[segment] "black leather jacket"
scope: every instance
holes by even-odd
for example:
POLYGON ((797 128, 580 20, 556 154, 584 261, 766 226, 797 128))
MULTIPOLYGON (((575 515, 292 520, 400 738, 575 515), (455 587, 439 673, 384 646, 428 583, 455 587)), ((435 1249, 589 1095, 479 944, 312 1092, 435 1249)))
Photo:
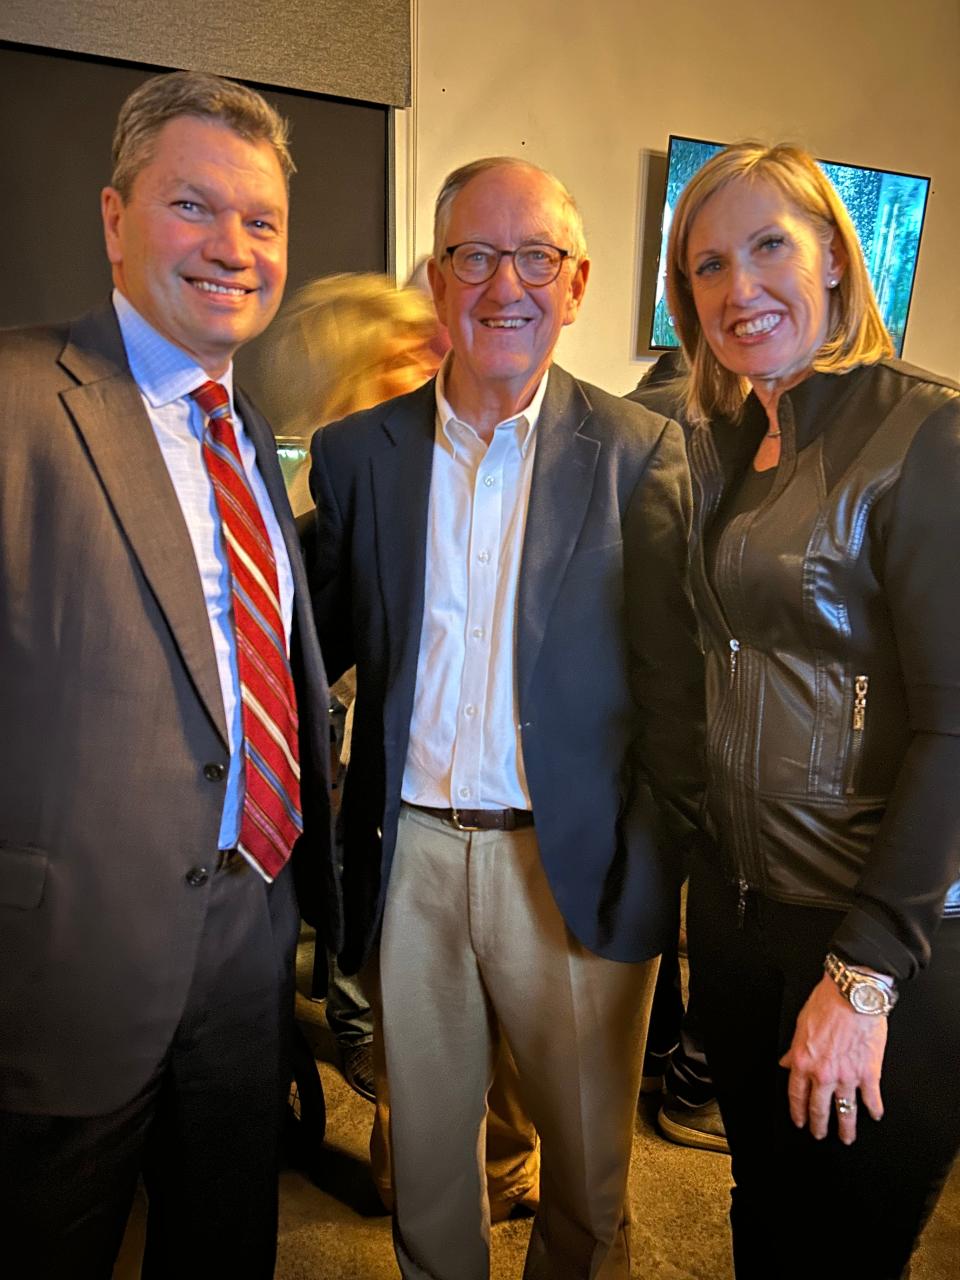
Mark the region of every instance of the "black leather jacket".
POLYGON ((833 943, 850 959, 907 977, 928 960, 931 937, 943 912, 960 912, 960 387, 897 362, 887 361, 840 376, 816 373, 780 398, 782 454, 772 488, 761 505, 714 528, 712 566, 705 565, 704 543, 724 495, 735 491, 769 423, 752 395, 739 422, 693 429, 687 439, 698 522, 693 584, 707 663, 709 810, 729 872, 745 893, 756 890, 780 901, 841 909, 846 915, 833 943))

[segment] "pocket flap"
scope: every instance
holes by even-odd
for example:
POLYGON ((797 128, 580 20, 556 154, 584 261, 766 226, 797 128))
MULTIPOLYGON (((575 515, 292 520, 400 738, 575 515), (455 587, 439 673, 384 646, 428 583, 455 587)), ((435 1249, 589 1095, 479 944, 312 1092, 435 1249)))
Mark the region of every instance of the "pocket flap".
POLYGON ((41 900, 47 872, 48 858, 47 853, 37 847, 5 845, 0 842, 0 905, 26 909, 36 908, 41 900))

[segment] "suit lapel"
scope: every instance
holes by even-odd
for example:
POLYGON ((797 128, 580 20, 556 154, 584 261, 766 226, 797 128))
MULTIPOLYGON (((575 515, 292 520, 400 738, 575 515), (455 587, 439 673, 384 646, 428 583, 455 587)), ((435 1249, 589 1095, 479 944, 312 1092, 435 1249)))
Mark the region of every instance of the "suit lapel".
POLYGON ((577 382, 562 369, 552 366, 539 422, 519 581, 517 637, 517 675, 521 707, 543 640, 549 615, 584 521, 591 496, 600 443, 580 433, 590 414, 590 404, 577 382))
POLYGON ((175 491, 138 390, 130 374, 114 311, 109 307, 81 318, 72 328, 60 362, 81 384, 61 394, 65 405, 83 439, 117 519, 170 628, 198 694, 226 745, 227 733, 214 648, 199 573, 184 571, 184 565, 195 565, 195 555, 175 491))
POLYGON ((423 614, 429 495, 435 431, 435 385, 433 380, 395 405, 383 422, 386 447, 371 457, 371 476, 378 572, 387 623, 389 657, 388 689, 397 690, 415 676, 423 614))

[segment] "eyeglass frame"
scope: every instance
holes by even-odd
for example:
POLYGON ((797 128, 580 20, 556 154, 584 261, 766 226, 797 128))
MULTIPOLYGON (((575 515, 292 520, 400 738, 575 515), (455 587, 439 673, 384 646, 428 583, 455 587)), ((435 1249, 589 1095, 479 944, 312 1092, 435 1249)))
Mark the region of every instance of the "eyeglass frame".
POLYGON ((444 255, 450 258, 452 272, 458 281, 469 286, 477 286, 488 283, 497 273, 504 256, 513 258, 515 272, 519 280, 528 288, 537 288, 546 287, 557 280, 567 260, 576 261, 576 256, 573 251, 563 249, 547 241, 534 241, 523 244, 512 250, 499 248, 488 242, 470 240, 447 246, 444 251, 444 255), (489 249, 497 255, 497 260, 489 276, 482 280, 472 281, 464 280, 457 274, 453 261, 453 253, 467 245, 478 245, 489 249), (517 266, 516 255, 526 249, 532 249, 539 246, 553 250, 561 256, 555 274, 548 280, 537 282, 525 280, 517 266))

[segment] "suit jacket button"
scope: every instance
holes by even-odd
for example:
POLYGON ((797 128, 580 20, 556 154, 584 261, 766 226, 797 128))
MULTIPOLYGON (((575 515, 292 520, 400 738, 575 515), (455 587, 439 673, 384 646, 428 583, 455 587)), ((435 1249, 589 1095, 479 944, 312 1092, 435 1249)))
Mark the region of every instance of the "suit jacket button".
POLYGON ((191 887, 200 887, 208 881, 210 875, 206 867, 196 866, 190 869, 186 874, 185 879, 187 884, 191 887))
POLYGON ((225 778, 227 770, 223 764, 214 762, 203 765, 203 774, 206 779, 211 782, 216 782, 221 781, 225 778))

